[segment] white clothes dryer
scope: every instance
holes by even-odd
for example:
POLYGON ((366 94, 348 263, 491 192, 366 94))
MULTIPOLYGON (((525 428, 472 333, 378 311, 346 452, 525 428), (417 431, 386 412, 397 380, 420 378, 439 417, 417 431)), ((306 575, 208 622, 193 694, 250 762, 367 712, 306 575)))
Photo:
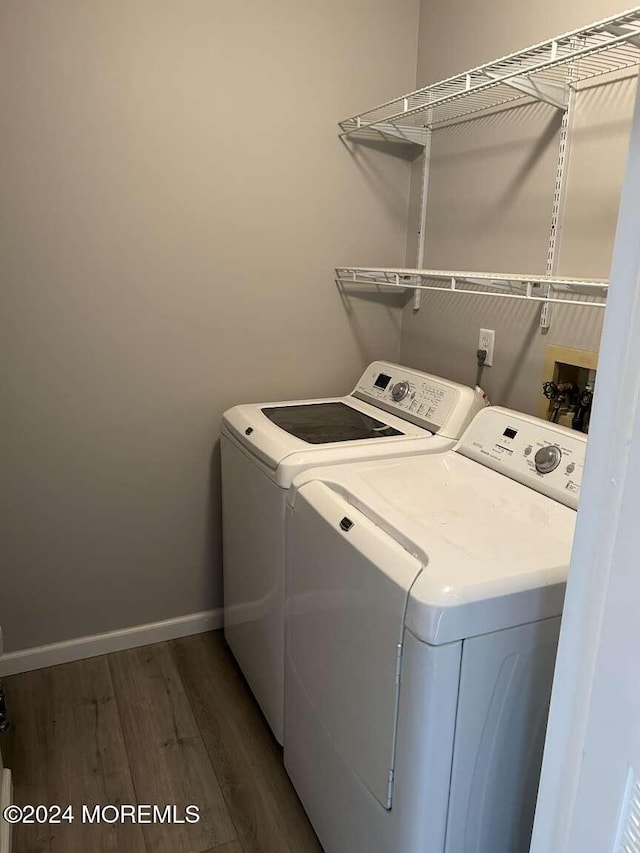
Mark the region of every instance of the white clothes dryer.
POLYGON ((288 772, 325 849, 333 853, 519 853, 529 848, 560 621, 587 438, 571 430, 495 406, 478 414, 455 449, 437 455, 352 464, 306 471, 295 479, 290 492, 287 525, 287 621, 284 761, 288 772))
POLYGON ((483 392, 392 363, 375 362, 366 369, 353 392, 345 397, 235 406, 223 415, 221 443, 222 461, 224 608, 225 637, 278 741, 282 744, 284 689, 285 514, 287 491, 295 475, 310 467, 351 461, 440 452, 452 447, 476 413, 488 404, 483 392))

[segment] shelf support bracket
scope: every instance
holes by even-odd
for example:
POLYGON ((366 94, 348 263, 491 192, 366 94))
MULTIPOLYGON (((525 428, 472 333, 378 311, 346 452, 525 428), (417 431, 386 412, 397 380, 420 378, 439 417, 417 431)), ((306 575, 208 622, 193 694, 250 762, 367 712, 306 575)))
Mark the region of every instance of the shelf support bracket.
MULTIPOLYGON (((547 301, 543 302, 540 315, 540 327, 543 333, 547 333, 551 325, 552 307, 551 301, 547 301)), ((549 298, 550 287, 547 294, 549 298)))
MULTIPOLYGON (((431 150, 432 132, 428 125, 424 129, 425 134, 424 141, 423 159, 420 192, 420 201, 418 231, 417 260, 417 268, 420 269, 424 267, 425 248, 426 240, 427 217, 431 150)), ((413 299, 413 309, 416 313, 421 308, 421 289, 415 288, 413 299)), ((430 109, 427 115, 429 125, 432 119, 432 112, 430 109)))
MULTIPOLYGON (((512 77, 503 81, 503 85, 507 86, 523 93, 538 100, 549 104, 563 111, 567 109, 569 101, 569 87, 532 80, 526 76, 520 77, 512 77)), ((490 79, 498 81, 501 76, 484 70, 483 74, 490 79)))
MULTIPOLYGON (((575 89, 567 87, 568 93, 567 105, 562 118, 559 140, 558 155, 549 236, 546 270, 547 275, 553 275, 557 272, 558 260, 558 248, 562 226, 567 181, 570 134, 572 122, 575 97, 575 89)), ((551 325, 552 313, 552 305, 549 300, 552 295, 552 289, 549 284, 546 295, 547 299, 543 304, 540 315, 540 328, 543 335, 547 334, 551 325)), ((577 70, 575 63, 571 63, 568 69, 568 80, 569 84, 574 78, 577 70)))

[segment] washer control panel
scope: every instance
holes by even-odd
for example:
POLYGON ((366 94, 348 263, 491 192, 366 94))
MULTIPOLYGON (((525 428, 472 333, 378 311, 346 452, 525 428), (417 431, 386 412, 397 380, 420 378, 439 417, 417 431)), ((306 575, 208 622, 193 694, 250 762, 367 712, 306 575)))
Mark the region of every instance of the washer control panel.
POLYGON ((395 415, 437 433, 453 412, 460 397, 460 386, 442 379, 404 367, 383 362, 374 362, 365 372, 359 381, 353 395, 395 415))
POLYGON ((573 508, 577 508, 582 481, 587 440, 587 435, 524 414, 497 407, 484 410, 476 417, 459 442, 456 451, 573 508))

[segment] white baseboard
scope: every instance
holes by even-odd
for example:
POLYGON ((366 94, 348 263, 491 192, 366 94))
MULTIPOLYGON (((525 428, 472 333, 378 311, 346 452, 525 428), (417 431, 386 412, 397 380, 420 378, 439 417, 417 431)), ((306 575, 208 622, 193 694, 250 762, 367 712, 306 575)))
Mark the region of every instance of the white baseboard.
POLYGON ((223 609, 220 608, 161 621, 132 627, 8 653, 0 657, 0 677, 47 667, 109 653, 218 629, 223 626, 223 609))

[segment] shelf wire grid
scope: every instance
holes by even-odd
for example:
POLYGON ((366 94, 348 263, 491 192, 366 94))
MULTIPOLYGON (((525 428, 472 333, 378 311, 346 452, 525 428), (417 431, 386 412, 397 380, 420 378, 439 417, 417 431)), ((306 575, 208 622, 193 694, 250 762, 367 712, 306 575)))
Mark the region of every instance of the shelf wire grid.
MULTIPOLYGON (((351 135, 388 135, 389 128, 397 127, 401 137, 403 126, 434 129, 522 99, 538 99, 547 101, 566 109, 569 87, 578 87, 582 81, 640 64, 640 6, 629 11, 547 41, 402 96, 339 122, 342 138, 351 135)), ((412 141, 416 141, 415 134, 405 136, 412 141)))
POLYGON ((494 273, 463 271, 425 270, 398 268, 340 267, 336 269, 336 283, 342 288, 357 285, 377 286, 382 288, 423 290, 449 293, 470 294, 489 297, 505 297, 544 303, 579 305, 587 307, 605 307, 609 284, 607 280, 510 273, 494 273))

